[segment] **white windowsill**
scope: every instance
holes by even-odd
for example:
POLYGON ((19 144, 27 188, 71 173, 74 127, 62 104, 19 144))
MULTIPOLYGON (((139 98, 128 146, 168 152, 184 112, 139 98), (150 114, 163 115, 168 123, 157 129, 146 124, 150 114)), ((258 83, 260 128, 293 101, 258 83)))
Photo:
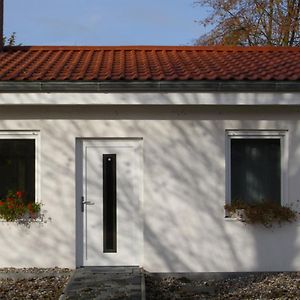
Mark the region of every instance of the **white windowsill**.
POLYGON ((33 220, 23 219, 19 219, 15 221, 7 221, 3 219, 0 219, 0 223, 7 223, 9 224, 14 223, 18 225, 26 224, 29 223, 27 224, 38 223, 45 223, 45 222, 42 218, 38 218, 33 220))
POLYGON ((238 221, 242 223, 246 223, 239 218, 226 216, 225 215, 224 220, 230 222, 234 221, 238 221))

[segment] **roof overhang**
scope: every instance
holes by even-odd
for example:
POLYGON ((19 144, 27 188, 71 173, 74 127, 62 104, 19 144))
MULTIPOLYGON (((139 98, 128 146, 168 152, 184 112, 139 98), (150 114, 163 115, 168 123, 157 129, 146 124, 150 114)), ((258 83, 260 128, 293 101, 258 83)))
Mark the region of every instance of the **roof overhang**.
POLYGON ((44 92, 48 93, 55 92, 76 92, 109 93, 114 93, 151 92, 156 93, 160 92, 164 93, 181 92, 300 92, 300 81, 0 81, 0 92, 4 93, 8 92, 12 93, 31 92, 44 92))

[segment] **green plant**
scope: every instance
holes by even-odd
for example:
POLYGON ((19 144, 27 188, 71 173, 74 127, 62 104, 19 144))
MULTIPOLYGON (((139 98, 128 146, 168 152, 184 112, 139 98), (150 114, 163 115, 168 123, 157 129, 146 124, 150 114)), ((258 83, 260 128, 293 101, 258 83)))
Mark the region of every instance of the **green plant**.
POLYGON ((21 43, 17 44, 16 41, 16 32, 14 32, 9 35, 11 36, 3 36, 3 45, 8 46, 20 46, 23 44, 21 43))
POLYGON ((261 224, 268 228, 273 226, 274 223, 280 224, 286 222, 291 222, 296 221, 297 217, 297 212, 296 212, 290 208, 273 202, 267 201, 258 202, 253 204, 249 204, 244 202, 239 201, 235 201, 232 203, 224 206, 227 213, 230 217, 237 216, 242 211, 239 219, 244 222, 251 224, 261 224))
POLYGON ((33 220, 39 217, 41 209, 41 203, 26 203, 23 198, 24 198, 24 193, 20 191, 15 192, 9 191, 5 199, 0 201, 0 217, 6 221, 16 221, 20 219, 24 219, 25 218, 33 220))

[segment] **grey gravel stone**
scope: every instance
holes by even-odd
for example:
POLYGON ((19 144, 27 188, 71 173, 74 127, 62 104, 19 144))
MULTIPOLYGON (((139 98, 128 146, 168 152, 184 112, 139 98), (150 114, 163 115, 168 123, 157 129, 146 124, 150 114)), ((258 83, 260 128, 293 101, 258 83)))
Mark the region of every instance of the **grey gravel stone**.
POLYGON ((276 299, 280 300, 293 299, 300 299, 300 272, 285 272, 283 273, 267 273, 245 274, 246 275, 221 279, 199 280, 195 277, 188 280, 182 280, 181 278, 169 277, 160 277, 149 274, 146 275, 146 298, 150 300, 158 299, 162 300, 169 299, 215 299, 224 300, 228 299, 232 300, 241 299, 276 299))
MULTIPOLYGON (((153 299, 214 299, 218 300, 235 299, 276 299, 280 300, 293 299, 300 299, 300 272, 285 272, 283 273, 254 273, 235 276, 231 276, 227 278, 218 278, 200 279, 194 276, 190 278, 184 277, 159 277, 155 276, 150 273, 146 273, 146 299, 152 300, 153 299)), ((53 300, 60 299, 60 295, 65 285, 73 271, 68 269, 40 269, 36 268, 28 269, 18 269, 9 268, 5 269, 0 269, 0 300, 37 299, 49 299, 53 300)), ((136 294, 134 284, 139 285, 139 280, 134 272, 129 276, 128 271, 122 270, 116 274, 109 270, 95 268, 88 273, 94 277, 99 277, 104 280, 95 284, 95 279, 91 280, 84 276, 73 281, 74 293, 69 299, 135 299, 137 300, 141 298, 140 292, 136 294), (111 275, 117 280, 113 284, 122 285, 128 279, 129 286, 121 288, 112 298, 111 291, 112 284, 110 281, 111 275)))
POLYGON ((56 268, 48 269, 41 269, 37 268, 23 269, 6 268, 4 269, 0 269, 0 300, 7 300, 32 299, 38 300, 43 299, 55 300, 59 299, 63 289, 73 270, 56 268))

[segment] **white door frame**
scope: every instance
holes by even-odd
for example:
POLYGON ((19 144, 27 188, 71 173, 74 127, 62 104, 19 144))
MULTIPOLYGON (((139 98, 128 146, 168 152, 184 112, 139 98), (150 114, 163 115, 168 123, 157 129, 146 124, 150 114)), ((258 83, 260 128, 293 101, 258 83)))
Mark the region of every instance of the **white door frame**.
POLYGON ((143 139, 139 137, 135 138, 126 138, 110 137, 106 138, 88 137, 87 138, 83 137, 84 138, 76 138, 75 149, 75 190, 75 199, 76 203, 75 207, 76 211, 76 235, 75 239, 76 259, 76 267, 80 267, 84 265, 84 240, 84 236, 83 229, 84 231, 83 220, 84 220, 82 211, 81 210, 81 198, 83 194, 83 145, 84 141, 92 140, 103 141, 107 141, 111 140, 118 141, 135 141, 140 142, 142 151, 141 154, 140 187, 139 200, 139 214, 141 222, 140 223, 141 227, 140 234, 140 241, 138 242, 140 251, 139 258, 139 266, 142 266, 143 262, 144 235, 144 227, 143 204, 143 139))

